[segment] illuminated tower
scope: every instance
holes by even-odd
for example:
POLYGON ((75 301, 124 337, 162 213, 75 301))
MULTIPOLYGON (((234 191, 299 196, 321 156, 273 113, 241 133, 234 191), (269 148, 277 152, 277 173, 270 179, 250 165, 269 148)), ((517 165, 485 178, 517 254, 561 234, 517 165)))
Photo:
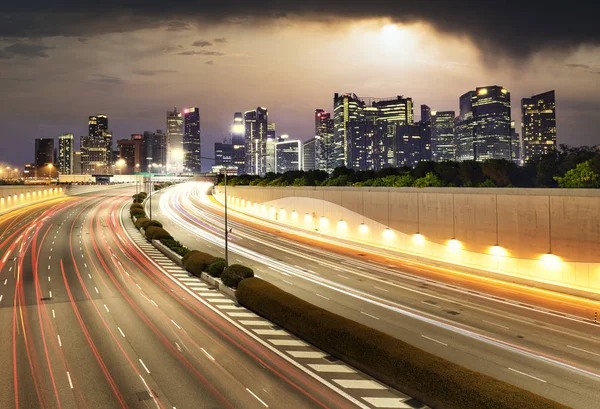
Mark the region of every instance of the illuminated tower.
POLYGON ((530 162, 538 159, 556 148, 556 123, 555 100, 555 91, 553 90, 527 98, 522 98, 522 128, 521 133, 523 137, 523 153, 522 157, 525 162, 530 162))
POLYGON ((173 111, 167 111, 166 122, 167 136, 167 158, 168 166, 167 171, 177 173, 183 171, 183 115, 174 108, 173 111))

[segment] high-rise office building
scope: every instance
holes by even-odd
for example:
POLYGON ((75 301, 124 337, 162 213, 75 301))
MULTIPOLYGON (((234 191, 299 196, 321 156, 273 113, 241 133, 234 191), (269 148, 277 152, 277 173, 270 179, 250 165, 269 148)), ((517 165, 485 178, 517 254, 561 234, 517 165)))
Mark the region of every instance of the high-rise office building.
POLYGON ((272 131, 268 131, 268 134, 266 142, 265 153, 266 157, 265 158, 266 173, 272 172, 276 174, 275 155, 275 144, 286 139, 288 139, 288 135, 282 135, 281 138, 277 137, 274 128, 272 131))
POLYGON ((49 166, 51 167, 54 166, 54 138, 35 138, 35 165, 39 175, 45 174, 43 169, 49 166), (42 173, 39 171, 42 170, 42 173))
POLYGON ((302 169, 302 142, 299 140, 284 140, 284 141, 275 143, 275 165, 276 173, 283 173, 289 171, 296 171, 302 169))
POLYGON ((430 127, 431 137, 431 159, 437 162, 446 161, 455 161, 455 111, 432 111, 430 117, 431 129, 430 127))
POLYGON ((521 154, 522 150, 521 145, 522 147, 522 141, 518 132, 516 132, 514 121, 511 124, 511 157, 512 161, 518 165, 522 165, 521 154))
MULTIPOLYGON (((146 161, 150 161, 152 165, 152 173, 167 173, 167 137, 160 128, 155 132, 145 131, 143 135, 144 154, 146 161), (146 159, 148 158, 153 158, 150 160, 146 159)), ((145 162, 146 167, 149 162, 145 162)))
POLYGON ((81 174, 82 172, 81 152, 82 151, 75 151, 73 157, 73 174, 81 174))
POLYGON ((233 164, 233 145, 228 143, 215 143, 214 148, 214 160, 215 158, 214 166, 223 166, 227 167, 233 164))
POLYGON ((308 171, 309 170, 316 170, 321 169, 320 165, 320 161, 321 155, 320 150, 321 146, 319 137, 316 136, 304 142, 302 146, 302 152, 303 156, 302 165, 302 170, 308 171))
POLYGON ((420 160, 424 160, 424 161, 432 159, 431 150, 431 110, 429 106, 422 104, 421 107, 421 119, 418 123, 420 128, 421 148, 420 160))
POLYGON ((330 113, 326 112, 322 109, 317 109, 315 112, 315 149, 318 153, 318 161, 315 165, 317 169, 321 169, 331 174, 336 166, 335 148, 334 139, 334 121, 331 117, 330 113))
POLYGON ((474 91, 470 91, 460 97, 460 115, 456 122, 456 130, 457 160, 475 160, 482 161, 488 159, 502 159, 511 160, 511 117, 510 94, 506 89, 500 86, 489 86, 487 87, 479 87, 474 91))
POLYGON ((146 172, 148 171, 146 159, 146 152, 145 152, 143 135, 139 134, 132 134, 130 139, 117 140, 117 145, 119 152, 119 158, 123 160, 126 164, 122 165, 117 165, 115 171, 119 174, 133 174, 137 172, 146 172))
POLYGON ((352 161, 351 156, 352 140, 357 139, 357 133, 360 132, 357 128, 364 122, 364 112, 365 103, 358 97, 354 94, 347 93, 343 94, 334 93, 334 145, 335 167, 342 166, 350 167, 352 161))
POLYGON ((555 91, 553 90, 527 98, 522 98, 522 124, 521 131, 523 143, 522 158, 524 162, 530 162, 538 159, 556 148, 556 123, 555 100, 555 91))
POLYGON ((245 167, 246 159, 245 146, 244 117, 241 112, 235 112, 231 132, 231 138, 232 152, 231 157, 232 165, 237 167, 237 171, 239 175, 246 173, 245 167))
POLYGON ((110 171, 110 167, 112 156, 112 134, 108 129, 108 117, 102 113, 94 116, 90 116, 88 122, 88 136, 81 136, 80 140, 82 167, 82 172, 88 174, 108 174, 110 171))
POLYGON ((178 173, 183 171, 183 137, 184 129, 182 113, 177 111, 177 107, 172 110, 174 111, 167 111, 166 120, 167 158, 168 165, 167 172, 178 173))
POLYGON ((251 111, 246 111, 244 115, 245 141, 246 164, 245 169, 245 173, 259 175, 264 175, 267 170, 267 154, 266 150, 267 146, 268 112, 266 108, 259 107, 255 110, 251 111))
POLYGON ((74 141, 73 134, 64 134, 59 136, 59 140, 58 159, 58 169, 60 173, 66 175, 70 175, 76 173, 80 173, 74 171, 74 166, 73 162, 74 154, 74 141))
POLYGON ((199 108, 195 107, 191 107, 184 110, 184 123, 183 146, 183 158, 184 172, 195 174, 201 173, 201 141, 200 118, 199 108))
POLYGON ((422 154, 423 150, 421 133, 422 129, 420 124, 409 124, 405 125, 399 125, 395 127, 395 138, 394 149, 392 152, 394 156, 394 166, 398 167, 405 166, 415 167, 418 162, 422 160, 422 154))

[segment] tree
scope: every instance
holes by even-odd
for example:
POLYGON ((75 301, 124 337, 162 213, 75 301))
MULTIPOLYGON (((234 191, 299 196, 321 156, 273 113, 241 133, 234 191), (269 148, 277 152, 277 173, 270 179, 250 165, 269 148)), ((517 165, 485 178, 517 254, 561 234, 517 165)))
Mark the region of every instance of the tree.
POLYGON ((467 160, 459 163, 460 175, 461 180, 463 185, 471 187, 477 186, 482 183, 485 179, 481 167, 481 163, 477 161, 473 160, 467 160))
POLYGON ((564 188, 595 188, 600 187, 600 176, 592 169, 591 160, 579 164, 573 169, 567 171, 563 177, 555 177, 559 187, 564 188))
POLYGON ((493 182, 496 186, 501 187, 511 186, 514 178, 517 173, 517 166, 514 162, 503 159, 489 159, 482 163, 482 173, 493 182))
POLYGON ((452 161, 444 161, 440 162, 436 162, 435 171, 439 177, 444 183, 444 185, 456 186, 461 185, 460 172, 459 163, 452 161))
POLYGON ((443 186, 443 184, 439 177, 434 173, 432 172, 428 172, 424 177, 416 179, 413 186, 416 187, 439 187, 443 186))

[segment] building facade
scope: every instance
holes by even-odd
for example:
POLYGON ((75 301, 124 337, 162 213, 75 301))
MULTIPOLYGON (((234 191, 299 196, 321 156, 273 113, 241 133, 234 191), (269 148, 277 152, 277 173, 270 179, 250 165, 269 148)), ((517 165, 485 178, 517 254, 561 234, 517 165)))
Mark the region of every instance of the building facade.
POLYGON ((237 167, 237 171, 239 175, 246 173, 245 166, 246 161, 245 142, 245 136, 244 117, 241 112, 235 112, 231 131, 232 159, 232 165, 237 167))
POLYGON ((257 175, 264 175, 267 170, 267 154, 266 150, 267 146, 268 116, 268 109, 259 106, 256 110, 246 111, 244 115, 245 145, 246 160, 245 169, 245 173, 257 175))
POLYGON ((432 111, 430 117, 431 149, 431 154, 432 160, 437 162, 446 161, 455 161, 455 111, 432 111))
MULTIPOLYGON (((168 168, 167 163, 167 136, 160 129, 155 132, 145 131, 143 137, 144 154, 146 161, 150 161, 153 167, 151 172, 155 173, 166 173, 168 168), (151 158, 150 160, 146 158, 151 158)), ((146 165, 149 163, 145 161, 146 165)))
POLYGON ((177 111, 177 107, 172 110, 174 111, 167 111, 166 117, 167 163, 168 161, 167 170, 168 172, 179 173, 183 171, 183 136, 184 130, 182 113, 177 111))
POLYGON ((316 136, 304 142, 302 146, 302 170, 308 171, 309 170, 316 170, 321 169, 320 164, 320 138, 316 136))
POLYGON ((59 136, 58 149, 58 162, 57 166, 60 173, 66 175, 76 174, 81 171, 74 171, 74 141, 73 134, 64 134, 59 136))
POLYGON ((137 172, 147 171, 146 166, 144 143, 143 135, 139 134, 132 134, 130 139, 117 140, 117 145, 119 152, 119 156, 125 163, 124 165, 118 167, 117 172, 121 174, 133 174, 137 172))
POLYGON ((50 165, 54 165, 54 138, 36 138, 35 141, 35 161, 34 161, 36 168, 41 169, 50 165))
POLYGON ((541 94, 535 95, 529 98, 523 98, 521 106, 522 120, 522 125, 521 129, 522 137, 522 158, 524 162, 528 162, 535 161, 556 148, 556 122, 555 99, 555 91, 553 90, 541 94))
POLYGON ((112 151, 113 139, 112 134, 108 129, 108 117, 102 113, 94 116, 90 116, 88 120, 88 135, 80 138, 82 169, 82 173, 104 175, 110 172, 110 165, 112 161, 112 151))
POLYGON ((201 139, 200 116, 199 108, 195 107, 191 107, 184 110, 184 121, 183 148, 183 169, 184 173, 196 174, 201 173, 201 139))
POLYGON ((289 171, 296 171, 302 169, 302 142, 298 140, 285 140, 285 141, 275 143, 275 163, 276 173, 283 173, 289 171))
POLYGON ((331 174, 336 166, 336 162, 334 136, 334 120, 331 116, 331 113, 327 112, 322 109, 317 109, 315 112, 315 148, 318 152, 318 161, 316 169, 321 169, 331 174))
POLYGON ((233 144, 225 143, 215 143, 214 148, 214 166, 220 166, 228 167, 233 165, 233 144))

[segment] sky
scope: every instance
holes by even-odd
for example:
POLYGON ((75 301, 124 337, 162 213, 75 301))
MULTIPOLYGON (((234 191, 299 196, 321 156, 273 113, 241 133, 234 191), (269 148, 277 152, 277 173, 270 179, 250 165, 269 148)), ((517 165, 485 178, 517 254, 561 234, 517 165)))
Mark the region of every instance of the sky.
POLYGON ((458 110, 458 96, 479 86, 500 85, 511 91, 512 117, 520 129, 520 98, 556 89, 558 142, 573 145, 600 145, 600 33, 594 20, 599 6, 575 5, 559 8, 534 0, 525 3, 456 0, 452 2, 389 0, 315 2, 222 0, 216 4, 184 0, 165 1, 105 0, 100 5, 90 1, 58 0, 52 2, 32 1, 2 7, 0 20, 0 141, 5 148, 0 151, 0 161, 19 166, 34 159, 34 138, 73 133, 76 139, 87 133, 87 116, 99 113, 107 114, 115 141, 146 130, 164 129, 166 109, 196 106, 200 107, 203 156, 212 156, 214 143, 227 139, 234 112, 266 107, 279 133, 303 140, 314 137, 314 109, 332 110, 334 92, 352 92, 362 97, 391 97, 404 94, 413 98, 417 120, 420 104, 427 104, 434 110, 458 110))

